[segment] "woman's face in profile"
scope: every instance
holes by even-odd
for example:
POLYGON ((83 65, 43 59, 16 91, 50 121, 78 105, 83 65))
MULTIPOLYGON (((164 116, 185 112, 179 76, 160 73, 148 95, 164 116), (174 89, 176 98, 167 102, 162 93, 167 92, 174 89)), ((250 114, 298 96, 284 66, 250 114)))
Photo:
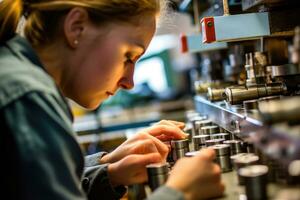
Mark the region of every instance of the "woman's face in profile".
POLYGON ((154 15, 141 20, 138 26, 126 24, 115 24, 107 25, 104 27, 97 27, 92 24, 85 29, 83 33, 84 34, 75 52, 73 53, 70 65, 67 69, 61 87, 68 96, 82 106, 89 109, 96 109, 102 101, 115 94, 119 88, 130 89, 134 86, 133 79, 134 69, 136 61, 143 55, 153 36, 156 28, 156 20, 154 15))

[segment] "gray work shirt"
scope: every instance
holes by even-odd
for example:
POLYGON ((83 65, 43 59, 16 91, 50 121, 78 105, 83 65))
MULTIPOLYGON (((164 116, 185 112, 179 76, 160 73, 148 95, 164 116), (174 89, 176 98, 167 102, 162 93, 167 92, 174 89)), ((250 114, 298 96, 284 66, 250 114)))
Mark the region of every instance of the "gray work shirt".
MULTIPOLYGON (((126 191, 124 186, 113 188, 109 181, 107 173, 107 165, 100 165, 96 162, 103 153, 99 153, 88 157, 84 160, 81 150, 74 137, 74 132, 72 128, 72 115, 68 106, 52 78, 45 72, 37 56, 27 40, 19 36, 15 36, 4 44, 0 44, 0 148, 2 164, 0 168, 2 173, 1 177, 4 187, 1 188, 1 196, 7 196, 11 199, 35 200, 39 199, 60 200, 105 199, 120 199, 126 191)), ((163 186, 148 199, 152 200, 165 199, 183 199, 183 195, 179 192, 163 186)))

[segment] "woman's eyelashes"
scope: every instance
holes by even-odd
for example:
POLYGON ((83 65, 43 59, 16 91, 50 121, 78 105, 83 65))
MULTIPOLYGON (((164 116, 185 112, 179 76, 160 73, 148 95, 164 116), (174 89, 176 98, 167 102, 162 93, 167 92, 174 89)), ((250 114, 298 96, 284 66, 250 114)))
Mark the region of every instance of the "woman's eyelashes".
POLYGON ((134 56, 130 53, 126 53, 125 56, 125 62, 123 63, 128 64, 135 64, 137 56, 134 56))
POLYGON ((134 59, 128 58, 127 58, 126 57, 125 64, 133 64, 136 63, 132 60, 134 59))

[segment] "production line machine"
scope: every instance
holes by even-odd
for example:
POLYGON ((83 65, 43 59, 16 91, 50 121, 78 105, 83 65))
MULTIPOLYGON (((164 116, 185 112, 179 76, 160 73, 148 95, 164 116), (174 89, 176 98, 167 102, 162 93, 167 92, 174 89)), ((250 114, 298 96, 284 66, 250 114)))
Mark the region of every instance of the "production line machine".
POLYGON ((169 142, 172 150, 168 158, 168 164, 157 166, 148 166, 149 186, 154 190, 166 181, 168 172, 180 157, 192 157, 203 148, 213 148, 217 155, 215 162, 219 164, 222 170, 222 177, 226 186, 225 195, 218 199, 279 200, 300 200, 300 38, 300 7, 298 1, 266 0, 256 0, 228 1, 213 1, 212 9, 203 10, 199 9, 204 1, 182 1, 185 2, 193 2, 193 11, 195 16, 201 16, 197 11, 202 11, 202 16, 199 21, 202 29, 198 35, 183 35, 182 40, 183 52, 197 53, 201 59, 200 66, 200 78, 194 82, 195 94, 194 98, 195 110, 187 111, 186 116, 187 127, 185 131, 190 133, 190 137, 186 140, 174 141, 169 142), (233 14, 229 12, 231 6, 235 8, 233 14), (221 14, 216 10, 223 7, 221 14), (214 8, 216 15, 212 15, 214 8), (239 4, 241 9, 236 9, 239 4))

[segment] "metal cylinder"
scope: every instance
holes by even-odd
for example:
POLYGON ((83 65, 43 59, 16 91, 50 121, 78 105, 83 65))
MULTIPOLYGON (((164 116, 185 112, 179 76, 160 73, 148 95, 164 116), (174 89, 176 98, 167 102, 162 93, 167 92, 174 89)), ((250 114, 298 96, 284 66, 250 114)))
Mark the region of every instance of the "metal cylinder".
POLYGON ((249 166, 239 169, 239 176, 243 177, 243 178, 245 182, 246 195, 248 200, 263 200, 267 199, 267 181, 268 167, 264 165, 252 165, 254 166, 249 166))
POLYGON ((218 134, 214 134, 210 135, 210 138, 213 139, 224 139, 226 142, 226 140, 230 140, 230 134, 228 133, 216 133, 218 134))
POLYGON ((194 136, 193 139, 194 146, 194 150, 199 150, 204 147, 206 146, 206 145, 205 141, 210 139, 210 135, 196 135, 198 136, 194 136))
POLYGON ((209 100, 213 102, 216 101, 221 101, 226 99, 225 90, 225 88, 218 89, 212 88, 208 88, 208 92, 207 95, 209 100))
POLYGON ((154 163, 156 164, 151 164, 146 166, 148 177, 148 183, 152 191, 159 187, 165 183, 168 177, 169 169, 169 165, 166 163, 154 163))
POLYGON ((196 116, 194 117, 190 120, 192 125, 192 134, 193 136, 198 134, 199 129, 202 127, 200 122, 206 119, 206 117, 200 116, 196 116))
POLYGON ((201 127, 201 133, 204 134, 210 135, 212 134, 219 133, 220 131, 219 127, 214 125, 210 125, 212 126, 205 126, 201 127))
POLYGON ((247 166, 257 164, 259 160, 259 157, 256 155, 252 153, 246 153, 242 156, 238 157, 234 160, 234 166, 236 170, 241 169, 239 168, 247 166))
POLYGON ((171 142, 169 141, 164 141, 163 143, 169 148, 169 152, 167 156, 167 162, 171 164, 171 166, 174 162, 172 154, 171 142))
POLYGON ((260 102, 259 104, 259 108, 262 118, 262 119, 265 123, 272 124, 280 122, 280 123, 283 122, 287 121, 291 124, 298 124, 300 120, 300 97, 290 97, 292 98, 288 98, 281 100, 276 100, 268 102, 260 102))
POLYGON ((202 134, 201 128, 206 126, 210 126, 214 124, 213 123, 211 120, 207 119, 206 120, 202 120, 197 122, 198 131, 199 132, 195 134, 198 135, 202 134))
MULTIPOLYGON (((237 171, 241 168, 252 165, 254 165, 258 164, 259 158, 257 155, 251 153, 247 153, 245 154, 237 157, 233 160, 234 164, 233 166, 236 171, 237 171)), ((238 173, 238 184, 240 185, 244 185, 244 181, 243 177, 241 177, 238 173)))
POLYGON ((207 124, 211 124, 212 122, 209 120, 199 120, 201 121, 196 121, 194 122, 194 126, 195 134, 193 136, 201 134, 201 128, 207 124))
POLYGON ((224 141, 224 139, 212 139, 210 140, 206 140, 205 145, 206 143, 207 148, 209 146, 217 145, 218 144, 222 144, 224 141))
POLYGON ((270 84, 257 85, 255 86, 246 88, 234 87, 230 87, 226 88, 225 92, 226 96, 226 100, 231 104, 233 105, 235 104, 239 104, 246 100, 259 99, 257 98, 263 97, 276 95, 285 94, 287 90, 285 84, 281 83, 272 83, 270 84))
POLYGON ((231 155, 230 158, 231 161, 233 167, 234 165, 235 170, 236 168, 234 162, 238 157, 241 157, 246 155, 248 153, 237 153, 239 154, 231 155))
POLYGON ((240 140, 229 140, 225 141, 222 143, 230 145, 231 153, 231 155, 240 154, 238 153, 243 153, 246 151, 244 150, 246 149, 242 148, 242 144, 240 140))
POLYGON ((189 152, 189 142, 186 138, 185 140, 172 140, 171 142, 172 156, 174 161, 176 161, 180 158, 184 157, 185 155, 185 153, 189 152))
POLYGON ((218 144, 216 145, 210 146, 215 150, 216 154, 216 162, 219 164, 222 171, 223 172, 227 172, 232 170, 232 167, 230 159, 230 146, 225 144, 218 144))

